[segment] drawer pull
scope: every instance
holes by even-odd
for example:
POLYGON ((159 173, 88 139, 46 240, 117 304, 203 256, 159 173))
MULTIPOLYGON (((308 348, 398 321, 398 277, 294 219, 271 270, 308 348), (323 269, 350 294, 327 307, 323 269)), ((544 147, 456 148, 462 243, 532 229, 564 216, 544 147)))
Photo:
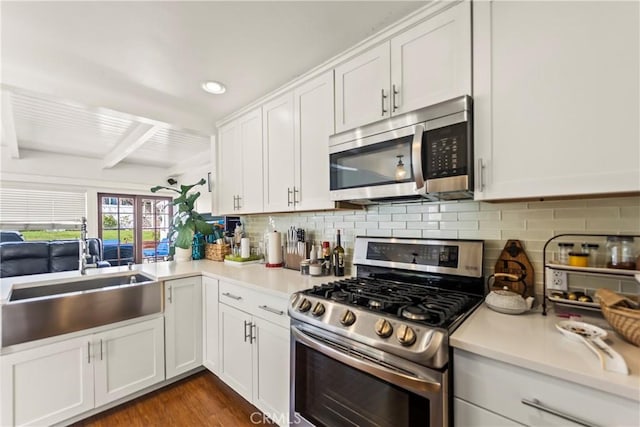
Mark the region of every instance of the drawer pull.
POLYGON ((242 297, 231 294, 227 292, 228 293, 222 293, 222 295, 232 299, 237 300, 237 301, 242 300, 242 297))
POLYGON ((272 313, 279 315, 284 315, 284 311, 269 307, 265 305, 261 305, 263 306, 259 306, 259 308, 272 313))
POLYGON ((533 400, 522 399, 521 402, 523 404, 548 413, 552 414, 556 416, 575 423, 588 427, 597 427, 596 425, 582 419, 576 417, 572 415, 566 414, 555 409, 546 406, 542 404, 539 400, 534 398, 533 400))

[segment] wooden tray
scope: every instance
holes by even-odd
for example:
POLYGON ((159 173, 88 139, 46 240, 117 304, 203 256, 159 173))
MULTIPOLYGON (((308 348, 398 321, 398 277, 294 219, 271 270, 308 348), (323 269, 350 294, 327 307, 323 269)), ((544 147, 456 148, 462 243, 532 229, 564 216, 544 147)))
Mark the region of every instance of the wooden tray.
POLYGON ((534 269, 526 254, 520 241, 518 240, 508 240, 495 265, 494 273, 506 273, 515 275, 522 278, 520 282, 515 281, 503 278, 496 278, 491 289, 502 289, 506 287, 510 290, 526 297, 531 296, 535 296, 534 282, 534 269))

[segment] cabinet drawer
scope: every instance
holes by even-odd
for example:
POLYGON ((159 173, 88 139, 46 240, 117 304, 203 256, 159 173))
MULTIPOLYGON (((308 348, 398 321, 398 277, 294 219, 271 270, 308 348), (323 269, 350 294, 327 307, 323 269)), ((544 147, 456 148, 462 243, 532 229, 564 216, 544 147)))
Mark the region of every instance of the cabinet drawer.
POLYGON ((620 426, 640 425, 640 403, 594 389, 573 383, 463 351, 455 350, 454 357, 454 390, 455 396, 520 423, 533 426, 564 425, 574 425, 564 419, 543 410, 526 405, 521 401, 538 401, 542 406, 595 425, 620 426))
POLYGON ((275 323, 285 327, 289 327, 289 319, 287 313, 288 299, 282 298, 252 290, 238 285, 220 281, 219 288, 219 301, 233 307, 237 308, 253 315, 275 323))
POLYGON ((521 425, 501 416, 472 404, 458 398, 454 398, 454 427, 516 427, 521 425))

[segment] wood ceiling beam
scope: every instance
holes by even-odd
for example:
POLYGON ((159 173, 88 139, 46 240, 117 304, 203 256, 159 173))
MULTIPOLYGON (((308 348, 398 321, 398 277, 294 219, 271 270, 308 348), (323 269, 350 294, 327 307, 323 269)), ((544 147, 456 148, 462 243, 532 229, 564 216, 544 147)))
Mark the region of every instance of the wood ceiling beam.
POLYGON ((2 136, 5 143, 9 149, 11 158, 16 159, 20 158, 19 146, 15 126, 15 118, 13 113, 12 96, 10 92, 4 91, 2 94, 2 109, 1 113, 2 129, 2 136))
POLYGON ((103 168, 105 169, 112 168, 142 146, 147 141, 159 130, 163 127, 162 126, 143 123, 139 123, 138 125, 134 126, 129 130, 109 153, 108 152, 103 161, 103 168))

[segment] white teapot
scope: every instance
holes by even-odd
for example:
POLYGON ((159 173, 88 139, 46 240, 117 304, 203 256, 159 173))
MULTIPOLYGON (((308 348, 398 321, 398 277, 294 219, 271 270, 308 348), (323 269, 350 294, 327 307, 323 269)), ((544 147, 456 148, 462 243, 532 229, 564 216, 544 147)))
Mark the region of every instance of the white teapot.
MULTIPOLYGON (((533 297, 524 298, 519 294, 510 290, 506 285, 503 290, 492 290, 485 298, 485 302, 488 307, 495 311, 507 314, 521 314, 531 309, 534 301, 533 297)), ((488 282, 495 278, 502 277, 510 279, 515 282, 520 280, 519 276, 505 273, 497 273, 489 277, 488 282)))

